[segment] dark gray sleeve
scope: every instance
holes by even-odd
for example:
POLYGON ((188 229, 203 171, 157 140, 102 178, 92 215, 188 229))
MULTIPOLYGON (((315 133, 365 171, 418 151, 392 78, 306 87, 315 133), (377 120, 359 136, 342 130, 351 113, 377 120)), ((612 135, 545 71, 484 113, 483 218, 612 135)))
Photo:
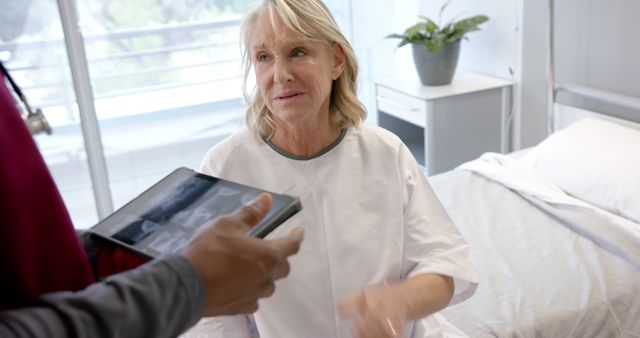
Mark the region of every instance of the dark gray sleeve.
POLYGON ((113 276, 105 281, 94 284, 79 292, 62 292, 47 294, 31 307, 0 312, 0 337, 175 337, 196 323, 200 318, 204 310, 205 295, 202 283, 196 270, 184 256, 169 256, 151 262, 133 270, 113 276))

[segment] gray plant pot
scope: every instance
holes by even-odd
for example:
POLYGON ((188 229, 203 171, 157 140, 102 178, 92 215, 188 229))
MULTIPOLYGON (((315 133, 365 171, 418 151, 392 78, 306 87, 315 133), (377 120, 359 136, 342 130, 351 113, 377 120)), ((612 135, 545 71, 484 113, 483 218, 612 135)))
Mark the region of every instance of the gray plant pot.
POLYGON ((451 44, 445 44, 438 52, 434 53, 430 52, 424 44, 412 44, 413 58, 418 74, 422 84, 429 86, 445 85, 451 83, 455 72, 459 56, 460 44, 460 40, 451 44))

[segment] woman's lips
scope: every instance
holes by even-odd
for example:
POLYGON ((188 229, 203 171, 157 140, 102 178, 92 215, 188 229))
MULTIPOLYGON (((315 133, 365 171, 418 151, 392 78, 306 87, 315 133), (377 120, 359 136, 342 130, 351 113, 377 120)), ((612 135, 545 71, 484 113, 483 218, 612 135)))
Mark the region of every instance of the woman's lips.
POLYGON ((276 96, 276 101, 285 102, 291 101, 292 100, 296 98, 302 94, 301 92, 285 92, 276 96))

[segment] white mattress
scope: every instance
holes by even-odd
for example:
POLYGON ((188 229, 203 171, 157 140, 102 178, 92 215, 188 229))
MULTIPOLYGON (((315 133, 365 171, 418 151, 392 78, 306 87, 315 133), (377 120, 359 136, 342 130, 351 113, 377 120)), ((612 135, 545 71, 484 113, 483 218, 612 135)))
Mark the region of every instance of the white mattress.
POLYGON ((640 225, 616 218, 592 208, 551 203, 523 192, 506 182, 487 178, 481 174, 459 169, 429 178, 442 203, 469 243, 477 263, 481 283, 476 293, 470 300, 442 311, 448 320, 472 337, 640 337, 640 255, 633 246, 640 242, 640 238, 633 238, 633 226, 640 225))

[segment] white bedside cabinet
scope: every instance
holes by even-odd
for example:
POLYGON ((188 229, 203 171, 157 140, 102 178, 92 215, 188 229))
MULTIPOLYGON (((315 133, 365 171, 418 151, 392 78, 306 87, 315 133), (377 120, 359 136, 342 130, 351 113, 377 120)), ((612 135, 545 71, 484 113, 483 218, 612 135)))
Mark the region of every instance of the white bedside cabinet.
POLYGON ((378 124, 398 135, 409 148, 418 162, 426 168, 428 175, 440 173, 451 169, 464 162, 471 160, 488 151, 499 152, 507 152, 507 138, 503 132, 503 126, 510 111, 512 82, 506 80, 475 73, 458 71, 452 83, 444 86, 424 86, 416 79, 392 78, 375 81, 376 99, 376 109, 378 113, 378 124))

